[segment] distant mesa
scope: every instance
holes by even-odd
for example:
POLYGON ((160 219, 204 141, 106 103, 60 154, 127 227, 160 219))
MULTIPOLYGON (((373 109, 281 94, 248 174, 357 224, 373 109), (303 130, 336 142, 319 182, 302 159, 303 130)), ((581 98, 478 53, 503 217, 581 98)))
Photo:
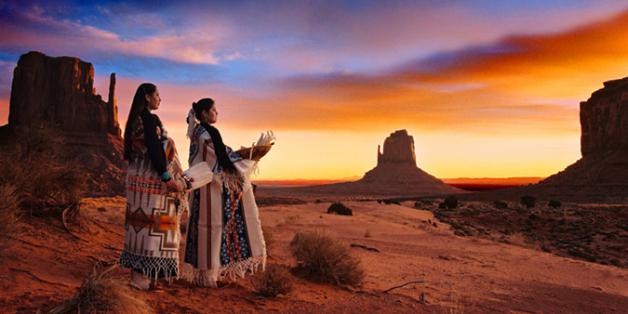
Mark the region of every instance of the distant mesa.
POLYGON ((101 96, 96 94, 93 86, 94 78, 94 68, 92 64, 73 57, 50 57, 38 52, 30 52, 21 56, 14 71, 10 101, 9 124, 0 128, 3 145, 12 145, 18 142, 20 136, 30 130, 45 130, 54 135, 54 144, 59 146, 70 160, 62 160, 69 164, 76 160, 76 165, 84 167, 88 176, 91 192, 110 194, 123 193, 124 162, 122 157, 123 145, 120 128, 117 118, 117 108, 115 96, 115 74, 111 74, 108 100, 104 101, 101 96))
POLYGON ((448 185, 428 173, 417 167, 414 140, 406 130, 397 130, 389 135, 384 141, 383 150, 378 145, 377 158, 377 165, 357 181, 299 188, 294 189, 307 193, 324 194, 396 196, 409 195, 417 196, 424 195, 434 195, 460 193, 464 193, 464 191, 448 185))
POLYGON ((360 181, 366 183, 390 182, 393 183, 425 183, 425 174, 416 166, 416 157, 413 137, 408 134, 406 130, 397 130, 384 140, 383 153, 380 146, 378 146, 376 167, 366 173, 360 181))

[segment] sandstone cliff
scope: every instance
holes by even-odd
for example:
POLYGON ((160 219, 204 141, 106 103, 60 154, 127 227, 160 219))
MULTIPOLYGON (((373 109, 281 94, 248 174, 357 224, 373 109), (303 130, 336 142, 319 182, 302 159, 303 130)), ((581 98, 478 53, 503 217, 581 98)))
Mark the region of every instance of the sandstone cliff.
POLYGON ((545 188, 556 190, 562 189, 564 193, 570 192, 575 194, 588 195, 593 197, 618 196, 628 199, 628 78, 606 82, 603 88, 594 92, 590 98, 580 104, 581 140, 581 148, 582 158, 562 171, 542 181, 538 186, 545 188))
POLYGON ((561 171, 543 180, 537 184, 516 188, 465 195, 465 198, 472 199, 518 198, 527 194, 546 199, 569 200, 583 202, 628 202, 628 78, 622 79, 605 82, 604 87, 594 92, 588 100, 580 103, 581 143, 581 158, 561 171))
POLYGON ((72 57, 50 57, 38 52, 30 52, 21 56, 14 71, 10 101, 9 124, 0 130, 3 145, 9 151, 13 145, 19 145, 21 137, 36 131, 45 131, 52 143, 60 153, 54 157, 65 164, 83 168, 88 178, 89 192, 93 194, 119 194, 123 192, 124 161, 122 156, 123 144, 117 116, 117 108, 115 100, 115 74, 111 75, 108 101, 104 101, 101 96, 96 94, 93 86, 94 76, 94 65, 72 57))

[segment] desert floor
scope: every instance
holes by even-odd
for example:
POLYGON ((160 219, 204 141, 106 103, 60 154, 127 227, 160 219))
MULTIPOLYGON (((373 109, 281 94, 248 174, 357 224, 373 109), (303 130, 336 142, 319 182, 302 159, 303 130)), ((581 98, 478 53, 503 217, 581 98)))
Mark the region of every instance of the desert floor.
MULTIPOLYGON (((319 230, 350 245, 355 244, 377 249, 379 252, 351 246, 352 253, 360 259, 366 275, 363 286, 355 290, 308 281, 295 275, 293 292, 273 299, 267 299, 256 296, 248 279, 241 279, 217 289, 191 287, 181 280, 169 285, 164 284, 162 290, 150 292, 134 291, 137 296, 146 300, 158 313, 250 313, 255 312, 334 313, 625 313, 628 309, 628 269, 577 260, 509 243, 502 243, 472 236, 462 237, 456 235, 450 226, 435 219, 431 212, 394 204, 380 204, 374 201, 347 201, 346 205, 353 209, 354 216, 340 216, 326 213, 328 202, 265 206, 260 208, 261 219, 266 233, 271 237, 269 263, 294 266, 295 262, 289 251, 289 243, 295 233, 304 230, 319 230), (408 282, 414 282, 388 292, 383 291, 408 282)), ((73 294, 96 262, 108 264, 115 262, 122 247, 124 215, 124 198, 86 198, 82 207, 81 225, 72 226, 73 235, 65 231, 58 218, 31 218, 22 228, 22 234, 12 239, 0 258, 0 313, 34 313, 39 310, 46 312, 73 294)), ((128 276, 128 270, 119 269, 120 276, 128 276)))

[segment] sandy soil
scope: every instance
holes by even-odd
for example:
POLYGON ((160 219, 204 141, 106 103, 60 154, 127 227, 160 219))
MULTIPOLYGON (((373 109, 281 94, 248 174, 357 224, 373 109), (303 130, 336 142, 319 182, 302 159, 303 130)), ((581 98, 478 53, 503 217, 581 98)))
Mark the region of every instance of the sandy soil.
MULTIPOLYGON (((207 289, 190 287, 180 280, 156 292, 134 292, 161 313, 233 313, 237 312, 362 313, 366 312, 397 313, 624 313, 628 306, 628 271, 618 267, 571 259, 536 250, 474 237, 458 237, 449 226, 435 219, 431 212, 393 204, 387 205, 374 202, 347 202, 355 216, 339 216, 325 213, 329 203, 313 203, 267 206, 260 209, 263 225, 272 235, 269 263, 295 265, 287 246, 295 232, 302 230, 321 230, 347 244, 358 244, 378 249, 379 253, 351 247, 353 254, 360 258, 366 273, 365 285, 355 291, 312 282, 296 277, 293 292, 275 299, 266 299, 255 296, 249 280, 243 279, 219 289, 207 289), (412 281, 417 282, 385 293, 386 289, 412 281), (426 302, 420 302, 421 294, 426 302)), ((115 261, 122 246, 124 199, 119 198, 86 199, 82 211, 82 226, 73 226, 74 237, 67 233, 56 219, 32 218, 23 228, 23 235, 12 240, 0 258, 0 308, 2 313, 33 313, 40 309, 45 312, 73 294, 94 263, 115 261)), ((126 277, 126 269, 119 272, 126 277)))

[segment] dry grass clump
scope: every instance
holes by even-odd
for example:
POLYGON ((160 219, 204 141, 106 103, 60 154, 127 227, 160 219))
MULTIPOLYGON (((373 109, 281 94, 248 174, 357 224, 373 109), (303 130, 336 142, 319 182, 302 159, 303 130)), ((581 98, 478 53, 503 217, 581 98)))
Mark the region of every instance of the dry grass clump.
POLYGON ((106 268, 101 267, 97 264, 90 275, 85 279, 73 297, 50 311, 51 314, 72 313, 113 313, 138 314, 153 313, 152 309, 142 300, 133 296, 129 287, 118 278, 111 275, 117 264, 106 268))
POLYGON ((0 234, 3 234, 0 238, 0 251, 4 250, 6 244, 11 237, 16 237, 19 233, 20 209, 15 187, 9 184, 0 184, 0 234))
POLYGON ((294 237, 290 244, 292 252, 298 262, 297 269, 304 272, 307 275, 317 280, 338 285, 359 286, 364 277, 364 272, 361 267, 360 262, 357 258, 351 256, 347 247, 338 241, 318 232, 299 232, 294 237))
POLYGON ((65 212, 64 216, 71 219, 78 214, 79 203, 85 192, 85 176, 73 165, 65 165, 54 161, 61 154, 55 147, 55 137, 50 133, 43 131, 32 131, 21 137, 20 143, 7 152, 3 153, 0 159, 0 170, 3 174, 0 178, 0 184, 11 184, 15 190, 15 194, 19 207, 27 211, 32 215, 59 214, 65 212))
POLYGON ((256 293, 265 297, 275 297, 280 294, 285 294, 290 292, 293 289, 291 276, 287 268, 283 266, 274 264, 268 264, 264 272, 257 273, 251 280, 256 293))
POLYGON ((267 254, 269 253, 275 242, 275 237, 274 230, 269 227, 265 227, 267 228, 262 227, 262 230, 265 243, 267 252, 267 254))

